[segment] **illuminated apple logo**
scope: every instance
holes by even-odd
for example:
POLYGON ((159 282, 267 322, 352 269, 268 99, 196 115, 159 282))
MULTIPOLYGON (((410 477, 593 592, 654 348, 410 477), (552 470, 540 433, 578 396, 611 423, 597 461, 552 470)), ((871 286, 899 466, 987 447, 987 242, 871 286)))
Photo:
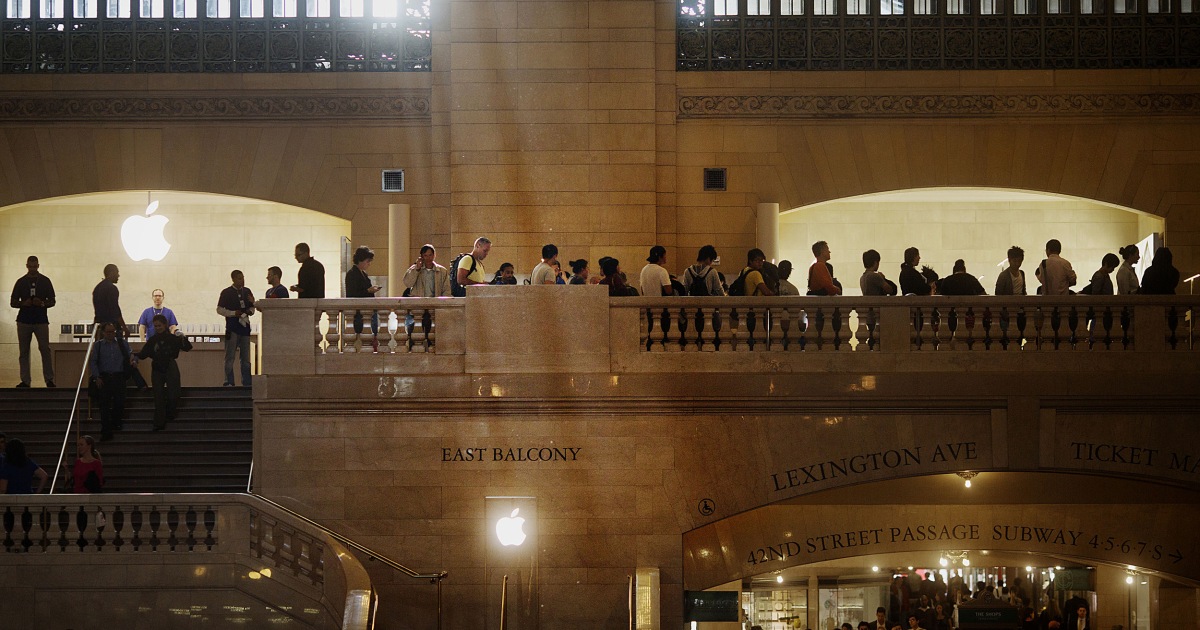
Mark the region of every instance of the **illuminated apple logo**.
POLYGON ((167 254, 171 246, 164 238, 163 231, 169 219, 161 215, 154 215, 160 203, 156 200, 148 204, 145 210, 145 216, 134 215, 127 218, 121 226, 121 240, 124 248, 131 259, 136 262, 146 259, 154 261, 161 261, 167 254))
POLYGON ((519 508, 513 510, 510 516, 499 519, 496 526, 496 533, 499 540, 503 546, 519 546, 525 541, 526 535, 523 529, 525 521, 523 517, 518 516, 519 508))

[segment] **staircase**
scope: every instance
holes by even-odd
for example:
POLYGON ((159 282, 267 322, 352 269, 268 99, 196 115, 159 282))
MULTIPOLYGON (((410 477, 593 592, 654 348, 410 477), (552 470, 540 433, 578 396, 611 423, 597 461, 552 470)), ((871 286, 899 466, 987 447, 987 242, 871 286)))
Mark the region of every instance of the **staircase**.
MULTIPOLYGON (((252 457, 252 401, 250 388, 183 387, 177 418, 162 431, 153 432, 153 399, 149 391, 128 390, 123 431, 116 432, 114 440, 95 445, 103 458, 106 483, 104 492, 245 492, 252 457)), ((30 456, 52 476, 70 413, 74 389, 0 389, 0 429, 9 439, 19 438, 25 443, 30 456)), ((81 433, 100 439, 99 409, 92 409, 90 421, 86 391, 81 397, 76 419, 82 420, 81 433)), ((64 467, 73 464, 76 451, 73 430, 64 467)), ((57 492, 71 492, 60 479, 57 492)))

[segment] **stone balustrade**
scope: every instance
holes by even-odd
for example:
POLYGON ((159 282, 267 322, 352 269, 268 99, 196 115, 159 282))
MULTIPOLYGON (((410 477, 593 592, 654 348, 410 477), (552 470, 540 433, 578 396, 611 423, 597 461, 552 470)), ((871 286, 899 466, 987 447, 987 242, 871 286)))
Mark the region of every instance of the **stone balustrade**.
MULTIPOLYGON (((277 608, 296 610, 297 620, 313 626, 365 630, 370 614, 373 588, 365 569, 344 546, 317 528, 251 495, 195 494, 113 495, 40 495, 7 497, 1 506, 5 565, 35 567, 40 571, 61 570, 61 578, 30 585, 20 581, 21 571, 8 571, 4 588, 13 594, 25 587, 34 591, 28 601, 38 602, 37 588, 52 588, 57 592, 76 575, 88 575, 86 589, 124 588, 133 593, 141 589, 170 591, 205 587, 237 590, 277 608)), ((120 626, 148 620, 144 615, 109 619, 106 606, 86 612, 120 626)), ((26 613, 32 622, 21 626, 47 625, 52 610, 18 610, 18 620, 26 613)), ((71 626, 75 619, 69 612, 51 625, 71 626)), ((111 614, 134 613, 115 604, 111 614)))
MULTIPOLYGON (((1116 355, 1154 360, 1170 354, 1188 355, 1200 349, 1194 318, 1200 310, 1200 296, 928 297, 608 298, 604 287, 488 287, 474 287, 468 298, 278 301, 263 307, 264 374, 446 374, 544 372, 744 371, 763 361, 766 370, 808 371, 913 369, 926 371, 947 370, 953 357, 987 356, 1116 355), (864 357, 841 363, 802 358, 814 355, 864 357)), ((992 369, 1055 370, 1065 367, 1058 358, 1036 363, 983 359, 992 369)))

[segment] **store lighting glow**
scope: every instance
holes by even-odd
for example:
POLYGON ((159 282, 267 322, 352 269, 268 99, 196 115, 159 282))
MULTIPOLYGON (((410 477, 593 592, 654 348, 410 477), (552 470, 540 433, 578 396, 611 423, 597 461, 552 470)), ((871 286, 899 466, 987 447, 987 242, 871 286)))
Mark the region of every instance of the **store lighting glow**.
POLYGON ((949 564, 948 558, 942 557, 939 560, 939 564, 943 567, 947 567, 949 564))
POLYGON ((1125 580, 1127 584, 1131 585, 1135 582, 1133 576, 1127 576, 1125 580))
POLYGON ((778 575, 776 579, 777 583, 783 584, 784 579, 782 575, 778 575))
POLYGON ((1027 566, 1026 565, 1025 570, 1027 573, 1031 573, 1033 571, 1033 567, 1031 566, 1027 566))
POLYGON ((872 572, 879 572, 879 567, 877 566, 872 566, 872 572))
POLYGON ((964 557, 962 560, 962 564, 965 568, 970 566, 970 561, 969 559, 964 557))

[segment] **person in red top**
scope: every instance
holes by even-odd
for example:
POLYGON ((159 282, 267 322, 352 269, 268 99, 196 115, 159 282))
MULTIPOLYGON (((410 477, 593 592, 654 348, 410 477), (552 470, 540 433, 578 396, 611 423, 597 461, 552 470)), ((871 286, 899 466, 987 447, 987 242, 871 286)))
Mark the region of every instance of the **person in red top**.
POLYGON ((812 251, 816 259, 810 267, 808 277, 808 295, 841 295, 842 289, 833 279, 826 263, 831 259, 830 250, 826 241, 818 241, 812 245, 812 251))
POLYGON ((104 484, 103 468, 101 460, 95 449, 93 437, 84 435, 77 440, 77 446, 78 454, 72 471, 73 485, 73 492, 78 494, 100 492, 104 484))

